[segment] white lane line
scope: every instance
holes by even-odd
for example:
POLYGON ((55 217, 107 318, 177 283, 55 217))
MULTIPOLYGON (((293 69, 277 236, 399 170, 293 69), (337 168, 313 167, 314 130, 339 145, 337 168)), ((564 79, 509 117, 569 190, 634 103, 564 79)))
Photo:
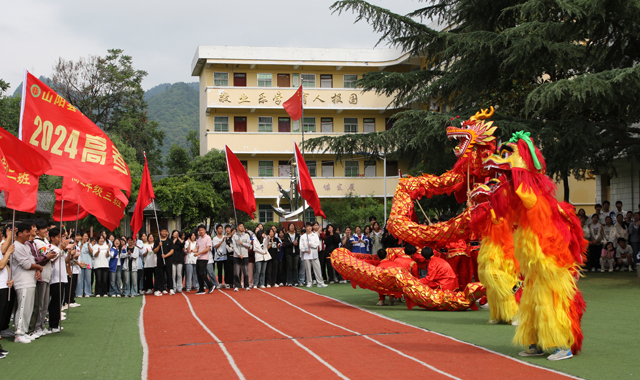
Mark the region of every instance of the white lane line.
POLYGON ((342 379, 347 380, 351 380, 328 363, 315 353, 302 344, 296 339, 286 334, 272 326, 268 324, 259 318, 255 315, 251 313, 246 309, 232 297, 224 292, 219 292, 228 297, 239 307, 245 312, 258 321, 274 331, 291 340, 297 345, 303 349, 307 352, 317 360, 328 368, 338 376, 342 379))
POLYGON ((424 328, 412 325, 402 321, 394 319, 376 312, 357 306, 353 305, 341 300, 304 289, 296 288, 297 290, 301 290, 318 296, 326 298, 345 305, 365 312, 390 321, 409 327, 441 336, 448 339, 474 347, 493 354, 497 355, 515 362, 539 369, 548 371, 557 374, 562 375, 575 380, 583 380, 585 379, 576 376, 552 369, 524 361, 508 355, 471 343, 467 342, 424 328))
POLYGON ((143 349, 143 356, 142 365, 141 380, 147 380, 148 368, 149 356, 148 343, 147 345, 144 329, 144 321, 143 316, 145 305, 145 295, 142 298, 142 306, 139 313, 138 325, 140 338, 143 349))
POLYGON ((324 319, 295 305, 290 302, 279 297, 271 293, 265 291, 261 289, 258 289, 261 291, 272 296, 293 307, 315 318, 328 324, 346 331, 369 340, 408 359, 412 360, 434 371, 452 379, 461 380, 461 379, 453 375, 439 369, 412 356, 406 354, 401 351, 387 345, 374 339, 369 336, 365 335, 353 330, 347 328, 324 319))
POLYGON ((183 295, 187 302, 190 310, 193 316, 203 328, 219 345, 227 358, 227 359, 237 375, 240 380, 245 380, 244 376, 237 366, 233 358, 227 350, 225 346, 221 340, 217 336, 211 332, 207 326, 199 319, 194 310, 187 296, 182 292, 181 294, 183 295))

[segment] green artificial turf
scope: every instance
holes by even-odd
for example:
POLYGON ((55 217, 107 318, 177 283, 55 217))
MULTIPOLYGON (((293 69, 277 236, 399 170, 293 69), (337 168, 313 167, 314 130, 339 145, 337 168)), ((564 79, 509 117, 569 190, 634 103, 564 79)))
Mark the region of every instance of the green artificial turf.
POLYGON ((0 378, 7 379, 139 379, 141 375, 143 352, 138 327, 138 319, 142 301, 141 297, 134 298, 80 298, 75 301, 83 305, 66 311, 69 319, 61 323, 64 328, 61 335, 53 334, 42 337, 28 344, 14 343, 12 339, 0 339, 3 348, 10 352, 6 358, 0 360, 0 378))
POLYGON ((508 325, 488 325, 489 309, 482 309, 478 311, 448 312, 428 311, 417 307, 407 311, 405 303, 394 306, 374 306, 378 299, 377 293, 359 288, 355 290, 349 284, 331 285, 327 288, 311 288, 314 291, 413 325, 444 334, 451 337, 483 347, 539 365, 587 379, 627 379, 640 378, 640 365, 637 360, 640 353, 640 333, 638 333, 640 317, 640 281, 635 272, 590 273, 579 281, 579 286, 587 304, 587 309, 582 321, 582 327, 584 335, 583 351, 572 359, 555 362, 548 361, 545 357, 521 358, 517 356, 519 349, 510 344, 516 327, 508 325))

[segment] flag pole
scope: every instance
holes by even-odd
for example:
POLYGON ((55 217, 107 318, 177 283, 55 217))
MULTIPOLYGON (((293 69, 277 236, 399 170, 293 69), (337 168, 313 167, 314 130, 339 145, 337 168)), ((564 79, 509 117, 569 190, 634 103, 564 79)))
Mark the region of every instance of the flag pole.
MULTIPOLYGON (((59 260, 63 257, 62 252, 58 258, 59 274, 58 282, 59 288, 59 301, 58 299, 60 310, 59 333, 61 336, 62 328, 62 272, 62 260, 59 260)), ((62 197, 61 204, 60 229, 60 239, 64 238, 63 237, 63 216, 64 204, 64 200, 62 197)))
MULTIPOLYGON (((12 224, 11 229, 12 227, 12 234, 11 243, 13 246, 14 242, 16 229, 15 228, 15 208, 13 211, 12 224)), ((12 279, 13 269, 10 265, 9 272, 10 275, 9 278, 10 282, 12 279)), ((9 289, 8 296, 8 302, 10 299, 11 289, 9 289)), ((5 195, 6 197, 6 192, 5 195)))
MULTIPOLYGON (((302 132, 302 141, 301 139, 302 147, 301 154, 304 162, 305 147, 304 146, 304 92, 302 84, 302 74, 301 77, 301 97, 300 101, 301 109, 301 115, 299 124, 302 132)), ((302 214, 303 228, 304 230, 306 215, 306 211, 304 207, 305 205, 305 201, 303 198, 302 202, 302 206, 303 210, 302 214)), ((298 175, 297 180, 299 184, 300 179, 298 175)), ((294 153, 295 156, 295 150, 294 153)), ((299 169, 299 163, 298 166, 299 169)), ((298 189, 295 190, 298 191, 298 189)))
MULTIPOLYGON (((67 319, 69 319, 70 314, 69 312, 71 308, 70 305, 72 287, 73 279, 73 268, 71 268, 71 273, 69 285, 69 289, 68 304, 69 306, 67 314, 67 319)), ((77 209, 77 213, 76 222, 75 226, 74 233, 76 236, 78 234, 77 229, 79 217, 79 205, 78 203, 77 209)), ((75 240, 74 242, 74 247, 75 245, 75 240)))
MULTIPOLYGON (((163 250, 162 242, 160 236, 160 231, 158 218, 155 205, 155 198, 152 198, 152 205, 155 217, 157 228, 158 234, 159 244, 161 251, 161 256, 163 264, 166 265, 166 263, 164 257, 164 248, 163 250)), ((146 164, 146 152, 143 152, 145 159, 145 166, 146 164)), ((167 285, 169 280, 170 279, 167 279, 167 285)))

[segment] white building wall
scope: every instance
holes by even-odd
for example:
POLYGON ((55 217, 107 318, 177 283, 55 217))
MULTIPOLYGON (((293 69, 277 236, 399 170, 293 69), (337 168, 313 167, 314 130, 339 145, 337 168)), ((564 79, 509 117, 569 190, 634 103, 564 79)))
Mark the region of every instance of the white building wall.
POLYGON ((637 206, 640 201, 640 163, 634 160, 624 159, 620 159, 615 161, 614 165, 617 173, 611 176, 610 183, 610 194, 609 199, 605 199, 606 197, 602 176, 598 175, 596 179, 596 195, 598 203, 608 200, 611 202, 611 208, 614 209, 616 201, 623 201, 623 210, 632 211, 639 209, 637 206))

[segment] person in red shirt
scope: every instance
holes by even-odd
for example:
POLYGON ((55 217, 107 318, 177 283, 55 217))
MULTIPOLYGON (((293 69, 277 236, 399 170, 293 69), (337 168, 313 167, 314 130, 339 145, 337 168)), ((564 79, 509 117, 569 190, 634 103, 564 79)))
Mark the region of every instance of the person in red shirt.
POLYGON ((426 247, 421 250, 423 258, 428 261, 427 276, 419 280, 422 283, 433 289, 438 289, 454 291, 459 288, 458 279, 450 264, 444 259, 434 256, 433 249, 429 247, 426 247))

